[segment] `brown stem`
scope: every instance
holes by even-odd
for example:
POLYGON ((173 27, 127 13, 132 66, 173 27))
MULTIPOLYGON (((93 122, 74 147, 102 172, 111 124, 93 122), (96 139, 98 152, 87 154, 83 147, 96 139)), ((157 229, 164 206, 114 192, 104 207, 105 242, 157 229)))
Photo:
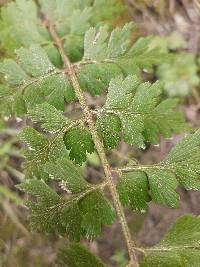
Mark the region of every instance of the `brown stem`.
POLYGON ((123 233, 126 243, 130 259, 131 267, 138 267, 137 257, 134 249, 135 245, 131 238, 131 236, 125 216, 124 211, 119 198, 113 179, 111 169, 106 157, 103 146, 98 135, 95 124, 93 120, 93 115, 88 106, 84 95, 81 89, 73 66, 64 51, 62 44, 62 42, 58 36, 52 24, 45 18, 44 21, 48 30, 50 33, 55 44, 58 49, 63 61, 64 65, 64 70, 66 75, 69 79, 75 91, 75 93, 78 99, 80 104, 83 111, 84 117, 90 131, 97 151, 101 160, 105 174, 106 180, 108 181, 108 185, 110 190, 116 211, 120 221, 123 233))

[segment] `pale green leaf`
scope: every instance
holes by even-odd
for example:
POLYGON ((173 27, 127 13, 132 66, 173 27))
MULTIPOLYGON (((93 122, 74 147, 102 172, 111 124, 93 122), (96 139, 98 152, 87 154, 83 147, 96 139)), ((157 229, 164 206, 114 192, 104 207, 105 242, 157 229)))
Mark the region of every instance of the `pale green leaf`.
POLYGON ((52 106, 47 103, 42 103, 44 104, 37 104, 35 108, 28 111, 28 113, 31 118, 34 122, 39 122, 44 130, 48 132, 55 133, 60 132, 64 126, 66 126, 68 122, 68 119, 62 115, 62 113, 58 111, 55 107, 52 106))
POLYGON ((41 29, 41 25, 38 19, 38 10, 36 5, 34 1, 30 0, 29 1, 25 0, 16 0, 15 2, 11 2, 6 5, 2 7, 1 11, 2 23, 4 27, 0 34, 0 38, 4 45, 8 50, 13 48, 17 48, 19 45, 23 45, 27 46, 36 43, 40 44, 45 42, 45 37, 46 33, 45 29, 41 29), (11 46, 10 48, 10 44, 12 44, 11 46))
POLYGON ((121 138, 120 136, 121 128, 121 124, 120 120, 117 116, 110 114, 105 114, 105 116, 99 116, 97 119, 97 129, 101 138, 103 139, 103 143, 105 148, 110 149, 115 148, 118 144, 121 138))
POLYGON ((10 59, 7 59, 0 63, 0 72, 4 74, 4 77, 7 82, 12 85, 19 85, 25 83, 28 78, 28 76, 22 68, 14 61, 10 59))
POLYGON ((26 158, 25 162, 23 163, 23 167, 27 178, 39 178, 44 180, 48 179, 48 175, 44 169, 44 165, 48 162, 54 162, 60 158, 65 157, 69 157, 63 141, 62 137, 57 137, 55 143, 55 137, 48 138, 38 132, 32 128, 28 127, 23 129, 20 135, 20 139, 25 143, 27 147, 23 151, 23 153, 26 158))
POLYGON ((134 75, 135 76, 129 76, 125 79, 123 81, 122 77, 119 76, 114 79, 111 80, 109 86, 109 88, 106 100, 105 106, 109 108, 115 108, 122 109, 126 108, 128 103, 130 103, 133 97, 133 95, 135 91, 141 82, 138 76, 134 75))
POLYGON ((130 24, 126 24, 123 28, 117 28, 112 32, 110 38, 106 27, 100 27, 99 31, 97 32, 95 28, 91 28, 87 31, 85 35, 84 46, 84 59, 87 60, 103 60, 116 58, 123 55, 128 49, 130 45, 130 35, 132 28, 132 23, 128 23, 130 24))
POLYGON ((44 75, 54 70, 55 70, 55 68, 50 61, 45 51, 38 45, 32 45, 28 48, 30 49, 25 48, 21 48, 16 51, 16 52, 18 59, 18 63, 21 68, 28 74, 34 77, 37 77, 41 75, 44 75))
POLYGON ((80 172, 74 165, 73 163, 66 159, 63 158, 58 160, 57 159, 56 163, 47 163, 45 166, 45 170, 50 176, 50 177, 59 181, 60 181, 60 185, 65 189, 73 193, 78 193, 82 191, 90 188, 89 184, 86 181, 80 172))
POLYGON ((130 46, 131 41, 130 36, 131 30, 132 32, 133 27, 132 23, 127 23, 122 29, 118 28, 115 28, 112 32, 111 34, 108 42, 107 55, 108 58, 115 58, 121 56, 123 56, 127 50, 130 46))

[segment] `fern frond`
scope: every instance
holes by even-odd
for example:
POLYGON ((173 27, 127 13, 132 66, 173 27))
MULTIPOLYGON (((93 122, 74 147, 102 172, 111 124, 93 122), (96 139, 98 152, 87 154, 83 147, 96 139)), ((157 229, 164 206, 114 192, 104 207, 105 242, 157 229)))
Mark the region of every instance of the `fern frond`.
POLYGON ((58 159, 55 163, 47 163, 44 170, 49 174, 51 178, 58 180, 61 187, 71 193, 66 197, 60 197, 54 190, 47 186, 43 181, 34 179, 28 180, 18 186, 20 189, 29 194, 37 197, 37 202, 29 202, 29 206, 32 211, 31 220, 32 227, 47 232, 57 231, 61 234, 66 235, 72 240, 79 241, 82 234, 91 240, 101 233, 101 225, 106 224, 111 225, 115 215, 113 208, 107 199, 103 196, 102 191, 106 184, 106 183, 95 185, 89 184, 71 162, 66 159, 58 159))
POLYGON ((21 48, 16 51, 18 57, 18 61, 16 63, 14 60, 8 59, 4 60, 0 65, 0 72, 3 73, 6 80, 11 86, 16 86, 18 91, 22 95, 21 97, 25 100, 26 104, 29 108, 41 103, 46 102, 56 107, 57 109, 64 110, 64 100, 71 102, 74 98, 74 93, 72 88, 69 82, 66 78, 64 74, 61 70, 57 70, 55 66, 51 63, 45 51, 40 46, 36 45, 32 45, 29 49, 21 48))
POLYGON ((56 134, 52 138, 52 140, 59 138, 62 139, 66 147, 66 149, 70 151, 69 155, 70 159, 75 161, 75 163, 80 165, 85 162, 87 157, 87 153, 94 153, 94 144, 91 135, 88 131, 83 125, 78 125, 82 123, 78 121, 72 121, 63 116, 60 112, 50 105, 46 103, 40 105, 36 105, 36 108, 29 111, 29 114, 33 121, 41 123, 42 128, 51 133, 56 134))
MULTIPOLYGON (((44 165, 48 162, 53 162, 59 158, 65 157, 75 161, 75 163, 81 165, 86 159, 87 153, 92 153, 94 150, 94 144, 91 137, 89 133, 84 127, 80 126, 76 126, 78 122, 77 121, 66 124, 65 117, 61 117, 64 126, 58 125, 56 121, 49 119, 53 116, 49 116, 47 121, 43 121, 43 125, 45 129, 55 134, 49 137, 45 136, 34 129, 29 127, 23 129, 20 134, 20 138, 27 146, 23 149, 23 153, 26 158, 25 162, 23 164, 24 169, 28 178, 37 177, 46 180, 48 177, 44 170, 44 165), (58 128, 57 131, 51 127, 55 124, 58 128), (67 150, 70 150, 69 154, 67 150)), ((48 104, 44 104, 43 105, 48 107, 48 104)), ((33 111, 32 114, 33 117, 33 111)))
POLYGON ((84 47, 84 55, 82 61, 77 63, 77 75, 83 88, 85 88, 93 95, 100 94, 104 88, 108 86, 110 79, 115 77, 120 74, 126 76, 133 73, 138 73, 140 69, 149 68, 155 65, 159 65, 161 60, 167 60, 167 55, 162 53, 159 49, 151 49, 150 46, 152 39, 151 37, 143 38, 139 39, 133 46, 131 42, 131 36, 133 28, 133 23, 128 23, 122 28, 117 28, 112 31, 110 36, 105 26, 100 28, 98 31, 94 28, 90 28, 85 34, 84 47), (91 92, 91 87, 93 88, 91 92))
POLYGON ((84 127, 84 123, 80 120, 73 121, 69 119, 62 115, 62 113, 52 106, 46 103, 36 105, 36 108, 28 110, 28 114, 34 122, 39 122, 44 130, 54 135, 49 139, 49 144, 46 148, 46 153, 52 153, 52 146, 55 150, 55 144, 59 139, 62 144, 65 144, 66 149, 70 151, 69 154, 70 159, 75 161, 75 163, 80 165, 87 160, 87 153, 94 153, 94 144, 90 133, 88 132, 87 127, 84 127))
POLYGON ((200 140, 200 132, 199 130, 195 133, 187 136, 177 143, 177 144, 169 153, 166 158, 157 164, 145 166, 139 165, 129 166, 121 169, 121 171, 125 172, 121 177, 118 184, 118 191, 122 202, 126 205, 130 203, 133 209, 140 210, 146 209, 147 205, 147 201, 151 199, 155 202, 159 204, 167 205, 174 208, 178 206, 179 197, 175 190, 178 184, 178 183, 186 189, 189 190, 200 190, 200 182, 199 178, 200 170, 200 152, 199 148, 200 140))
POLYGON ((21 46, 28 47, 33 44, 37 44, 42 45, 53 63, 57 66, 61 66, 62 64, 61 58, 50 37, 41 18, 41 12, 54 23, 59 36, 63 38, 65 51, 74 62, 82 58, 83 38, 85 32, 90 26, 95 25, 100 22, 101 19, 107 19, 108 15, 111 17, 121 12, 121 5, 115 0, 110 1, 102 0, 88 1, 66 0, 61 3, 57 1, 52 1, 48 2, 41 0, 39 2, 40 9, 33 0, 18 0, 15 2, 9 3, 5 6, 1 8, 1 15, 2 19, 1 24, 0 39, 3 46, 9 54, 13 54, 13 50, 21 46))
POLYGON ((173 225, 172 225, 167 233, 164 237, 162 241, 161 241, 156 245, 151 248, 144 249, 146 255, 144 259, 139 266, 143 267, 157 267, 161 266, 166 267, 182 267, 197 266, 199 265, 200 257, 199 249, 200 249, 200 217, 195 217, 191 215, 186 215, 177 219, 173 225))
POLYGON ((87 182, 83 177, 79 170, 75 167, 73 163, 68 160, 61 158, 62 159, 56 161, 56 165, 55 163, 47 163, 45 164, 45 168, 46 172, 50 174, 51 179, 54 179, 59 181, 63 188, 70 192, 75 193, 79 193, 90 188, 89 184, 87 182))
POLYGON ((97 126, 106 148, 112 148, 116 146, 119 140, 120 132, 122 131, 124 140, 129 144, 141 147, 145 147, 145 142, 148 141, 152 143, 157 144, 159 141, 158 135, 161 134, 168 139, 174 131, 178 133, 187 129, 187 127, 181 114, 173 110, 177 103, 177 99, 168 99, 159 103, 158 97, 162 92, 162 85, 158 82, 151 85, 149 82, 145 83, 141 83, 140 79, 136 76, 128 76, 124 79, 120 76, 111 80, 108 90, 107 101, 101 110, 97 111, 97 126), (113 138, 113 142, 109 140, 113 138))
MULTIPOLYGON (((118 75, 126 75, 134 73, 145 67, 151 66, 155 64, 159 64, 158 59, 162 57, 162 63, 165 57, 157 50, 152 50, 148 47, 152 39, 141 39, 142 52, 145 57, 145 63, 141 63, 143 62, 137 43, 131 46, 132 23, 128 23, 122 28, 116 28, 109 34, 108 30, 104 27, 100 27, 98 33, 95 28, 91 28, 85 33, 84 50, 84 54, 82 60, 74 64, 77 76, 80 83, 81 87, 88 91, 93 95, 98 95, 108 87, 110 80, 118 75)), ((54 46, 48 49, 41 47, 42 43, 31 40, 29 48, 21 48, 16 50, 17 60, 7 59, 0 63, 0 72, 3 73, 6 80, 11 86, 16 86, 22 99, 24 99, 28 107, 32 107, 36 104, 47 102, 59 109, 64 111, 64 100, 70 103, 74 98, 74 92, 62 69, 57 68, 58 65, 56 60, 53 60, 58 52, 54 46)), ((52 19, 64 15, 61 10, 54 9, 53 4, 49 11, 44 8, 45 13, 59 11, 61 14, 52 15, 52 19)), ((16 5, 22 5, 21 12, 26 4, 23 0, 18 0, 11 9, 16 5)), ((57 22, 59 23, 57 31, 61 31, 59 27, 66 29, 68 28, 63 26, 62 20, 57 22)), ((62 67, 62 62, 59 66, 62 67)), ((71 45, 67 42, 68 46, 71 45)))

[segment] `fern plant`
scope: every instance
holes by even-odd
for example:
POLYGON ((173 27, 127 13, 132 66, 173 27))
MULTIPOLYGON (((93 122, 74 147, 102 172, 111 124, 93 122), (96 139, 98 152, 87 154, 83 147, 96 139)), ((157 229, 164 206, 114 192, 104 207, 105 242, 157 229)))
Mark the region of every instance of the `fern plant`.
MULTIPOLYGON (((102 4, 109 5, 108 1, 98 0, 94 1, 86 0, 40 1, 24 0, 12 2, 2 9, 2 46, 6 47, 11 57, 0 63, 0 71, 4 76, 6 84, 1 86, 1 116, 14 113, 18 116, 26 116, 35 128, 28 126, 21 131, 20 138, 26 145, 23 151, 26 159, 23 165, 26 180, 16 187, 33 197, 27 204, 31 212, 30 221, 32 229, 48 233, 52 232, 68 238, 71 244, 59 251, 58 256, 61 265, 73 267, 104 266, 102 262, 79 243, 82 238, 92 240, 101 234, 103 224, 111 225, 116 217, 119 220, 126 245, 129 259, 128 267, 169 267, 198 266, 200 259, 199 247, 200 235, 200 218, 189 215, 179 218, 172 226, 162 241, 152 248, 139 248, 132 238, 123 207, 128 205, 134 210, 139 212, 147 209, 150 201, 174 208, 178 206, 179 198, 176 188, 178 184, 189 190, 200 190, 199 176, 200 168, 200 131, 187 135, 175 145, 163 161, 150 165, 142 165, 136 161, 126 166, 113 167, 109 162, 107 151, 117 148, 120 141, 144 149, 147 143, 159 144, 160 135, 169 138, 174 132, 178 133, 190 130, 180 113, 174 110, 178 102, 176 98, 162 99, 162 83, 143 82, 140 76, 141 70, 146 70, 166 59, 166 55, 157 49, 152 49, 148 46, 152 41, 152 37, 141 38, 133 44, 131 38, 133 25, 129 23, 110 32, 98 19, 104 17, 101 12, 102 4), (104 174, 97 184, 90 182, 80 170, 80 165, 87 161, 87 155, 96 151, 100 159, 104 174), (107 90, 105 103, 99 107, 89 106, 88 95, 96 97, 107 90), (78 112, 71 116, 66 107, 66 103, 74 102, 78 112), (52 179, 61 188, 56 190, 49 185, 52 179), (16 58, 13 57, 12 48, 20 47, 16 51, 16 58), (111 199, 107 198, 106 190, 110 191, 111 199), (117 174, 118 180, 113 179, 117 174)), ((110 9, 111 13, 117 11, 110 9)))

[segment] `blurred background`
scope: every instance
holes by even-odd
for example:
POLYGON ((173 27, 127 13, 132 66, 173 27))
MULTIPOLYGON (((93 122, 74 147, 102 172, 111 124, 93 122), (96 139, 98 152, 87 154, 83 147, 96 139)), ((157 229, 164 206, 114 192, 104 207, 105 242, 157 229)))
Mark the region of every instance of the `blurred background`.
MULTIPOLYGON (((133 21, 135 25, 133 41, 139 37, 153 34, 152 47, 159 47, 170 55, 168 62, 164 62, 155 69, 149 70, 148 74, 144 71, 143 75, 145 80, 155 81, 157 79, 163 81, 165 96, 179 97, 180 101, 179 109, 183 112, 186 119, 192 127, 196 128, 200 127, 200 0, 116 0, 116 5, 113 15, 107 17, 105 22, 109 22, 112 26, 121 25, 128 21, 133 21)), ((24 179, 22 168, 23 157, 20 152, 21 146, 17 139, 17 134, 26 122, 15 117, 7 118, 0 118, 0 267, 45 267, 56 266, 56 253, 59 247, 67 242, 63 238, 53 235, 45 235, 41 233, 31 233, 28 223, 28 211, 23 204, 27 197, 16 190, 15 185, 24 179)), ((134 213, 127 209, 126 213, 132 234, 139 245, 144 246, 151 246, 160 240, 170 224, 179 216, 186 213, 200 214, 200 192, 187 192, 181 188, 177 188, 181 196, 180 209, 170 209, 150 203, 148 212, 142 214, 134 213)), ((123 240, 118 222, 115 221, 112 227, 104 227, 102 236, 87 246, 96 253, 110 266, 117 266, 122 267, 126 265, 126 258, 123 240)), ((121 143, 118 151, 114 151, 108 155, 109 159, 113 166, 127 162, 127 158, 136 158, 141 162, 146 164, 160 161, 181 136, 174 135, 172 139, 168 140, 161 139, 160 146, 149 146, 144 150, 134 149, 127 145, 121 143)), ((88 163, 82 167, 90 179, 96 179, 101 176, 102 171, 96 154, 88 155, 88 163)), ((1 59, 7 56, 7 52, 0 42, 0 55, 1 59)), ((4 6, 10 1, 0 0, 0 7, 4 6)), ((103 102, 103 97, 95 101, 103 102)), ((94 101, 89 96, 87 101, 94 101)))

